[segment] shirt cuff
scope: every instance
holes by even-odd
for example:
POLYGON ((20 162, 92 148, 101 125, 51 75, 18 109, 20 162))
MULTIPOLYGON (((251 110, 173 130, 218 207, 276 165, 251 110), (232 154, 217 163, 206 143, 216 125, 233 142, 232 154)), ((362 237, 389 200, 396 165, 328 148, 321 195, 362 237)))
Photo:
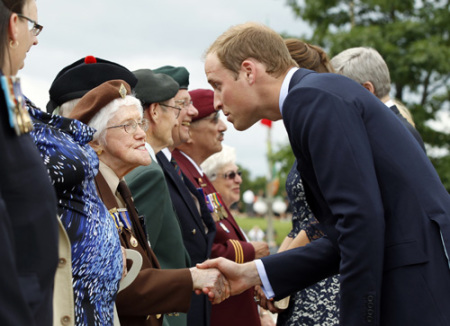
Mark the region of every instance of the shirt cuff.
POLYGON ((267 276, 264 265, 260 259, 255 259, 257 260, 254 260, 258 273, 262 283, 261 287, 266 297, 266 298, 270 299, 274 297, 275 295, 272 288, 267 276))

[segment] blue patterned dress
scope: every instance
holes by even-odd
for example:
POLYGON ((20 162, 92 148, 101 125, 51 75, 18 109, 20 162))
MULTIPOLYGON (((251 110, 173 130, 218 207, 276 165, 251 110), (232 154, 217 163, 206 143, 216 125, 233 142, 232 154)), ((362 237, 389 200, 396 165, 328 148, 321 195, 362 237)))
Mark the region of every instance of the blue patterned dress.
POLYGON ((119 238, 115 225, 106 208, 99 198, 95 187, 94 178, 97 174, 99 161, 95 152, 88 144, 94 133, 93 129, 76 120, 68 119, 55 115, 51 115, 34 108, 28 103, 29 111, 34 123, 34 128, 32 135, 50 175, 58 197, 58 213, 71 241, 72 251, 72 265, 75 306, 75 324, 88 326, 97 325, 113 325, 113 307, 122 273, 122 257, 119 238))
MULTIPOLYGON (((339 325, 339 280, 338 276, 334 276, 321 281, 303 290, 291 295, 288 309, 278 315, 277 326, 330 326, 339 325)), ((297 162, 295 162, 287 178, 286 184, 286 188, 289 199, 293 209, 293 214, 292 218, 293 228, 288 237, 295 238, 299 233, 304 229, 310 241, 320 238, 323 234, 320 228, 319 222, 314 217, 306 201, 305 193, 300 175, 297 169, 297 162)))

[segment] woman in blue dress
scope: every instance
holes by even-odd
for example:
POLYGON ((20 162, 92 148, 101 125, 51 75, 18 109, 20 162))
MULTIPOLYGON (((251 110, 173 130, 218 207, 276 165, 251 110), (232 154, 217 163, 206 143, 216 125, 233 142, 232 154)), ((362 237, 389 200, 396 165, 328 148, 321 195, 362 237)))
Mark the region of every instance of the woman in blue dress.
POLYGON ((56 191, 58 202, 58 213, 71 241, 73 282, 75 305, 75 324, 88 326, 95 325, 113 325, 113 308, 123 270, 120 242, 115 225, 103 203, 99 198, 95 187, 94 178, 98 172, 99 161, 95 152, 88 144, 94 134, 95 130, 78 121, 55 115, 50 115, 35 108, 32 104, 28 102, 29 112, 33 120, 34 128, 32 135, 46 166, 56 191))

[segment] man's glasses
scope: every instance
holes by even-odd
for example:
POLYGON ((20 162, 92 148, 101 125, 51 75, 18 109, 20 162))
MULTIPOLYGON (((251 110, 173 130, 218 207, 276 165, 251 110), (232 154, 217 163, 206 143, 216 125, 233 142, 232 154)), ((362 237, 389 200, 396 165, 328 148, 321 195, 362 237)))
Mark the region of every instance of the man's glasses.
POLYGON ((181 106, 183 107, 181 108, 187 108, 194 103, 192 102, 194 101, 185 99, 183 100, 176 100, 175 103, 181 106))
POLYGON ((226 179, 233 180, 235 179, 237 175, 240 176, 242 175, 242 172, 240 171, 231 171, 229 172, 228 172, 224 174, 222 174, 222 177, 226 179))
POLYGON ((38 24, 37 22, 19 13, 16 14, 21 18, 26 19, 28 22, 28 26, 29 30, 34 36, 38 36, 42 30, 43 28, 43 26, 38 24))
POLYGON ((145 132, 149 129, 149 122, 147 119, 143 119, 139 122, 134 121, 136 120, 132 120, 126 121, 124 124, 108 127, 106 129, 118 128, 122 128, 122 126, 126 133, 131 134, 135 134, 138 126, 145 132))
POLYGON ((175 118, 178 118, 180 114, 181 110, 181 108, 176 106, 167 105, 167 104, 160 103, 158 104, 164 107, 168 107, 174 109, 175 118))

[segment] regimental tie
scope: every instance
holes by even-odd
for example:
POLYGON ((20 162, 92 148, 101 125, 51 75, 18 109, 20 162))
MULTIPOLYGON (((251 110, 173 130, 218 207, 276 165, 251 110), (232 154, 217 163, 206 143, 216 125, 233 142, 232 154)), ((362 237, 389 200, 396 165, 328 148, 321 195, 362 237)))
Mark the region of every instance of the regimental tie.
POLYGON ((182 180, 183 178, 182 172, 177 162, 173 156, 172 155, 171 161, 170 161, 172 165, 173 165, 176 172, 180 177, 182 180))

